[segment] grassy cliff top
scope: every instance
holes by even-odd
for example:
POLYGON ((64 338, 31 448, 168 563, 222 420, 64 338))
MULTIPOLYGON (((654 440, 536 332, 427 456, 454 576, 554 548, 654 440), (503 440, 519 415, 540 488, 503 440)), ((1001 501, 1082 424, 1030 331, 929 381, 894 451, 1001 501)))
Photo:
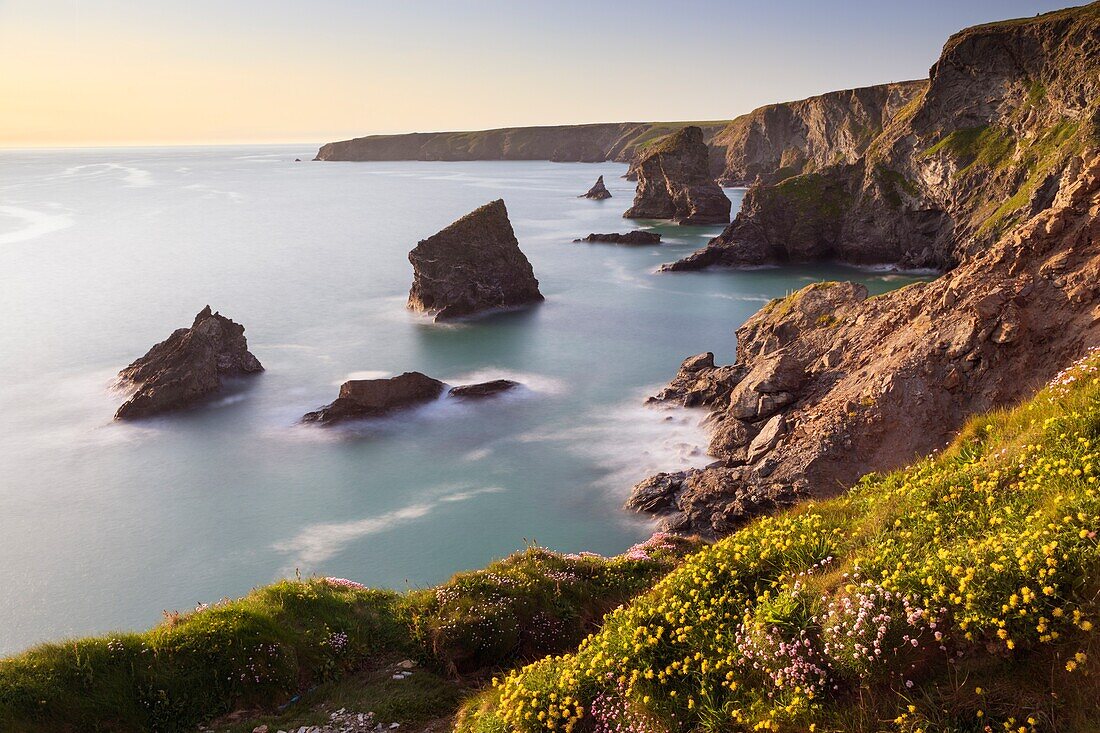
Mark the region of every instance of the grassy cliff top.
POLYGON ((1092 353, 1019 408, 975 418, 947 449, 894 473, 866 476, 847 496, 761 520, 693 556, 641 598, 607 616, 603 628, 570 654, 546 658, 509 674, 467 706, 459 722, 463 731, 613 730, 970 731, 1094 730, 1100 715, 1100 602, 1100 353, 1092 353))

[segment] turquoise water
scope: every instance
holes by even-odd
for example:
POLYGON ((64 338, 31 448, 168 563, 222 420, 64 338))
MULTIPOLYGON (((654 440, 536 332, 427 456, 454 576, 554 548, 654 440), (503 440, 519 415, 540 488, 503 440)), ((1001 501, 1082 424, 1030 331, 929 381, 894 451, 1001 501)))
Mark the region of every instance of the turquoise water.
MULTIPOLYGON (((589 232, 627 231, 621 216, 633 194, 623 165, 528 162, 293 163, 315 153, 304 147, 0 151, 0 542, 0 653, 10 653, 40 640, 153 625, 164 609, 184 609, 296 573, 323 573, 396 588, 431 584, 535 542, 561 550, 618 553, 653 529, 618 509, 632 484, 652 472, 708 463, 698 413, 644 408, 641 401, 674 374, 682 357, 706 350, 732 361, 735 328, 766 301, 817 279, 860 279, 877 292, 909 282, 909 278, 829 267, 656 276, 653 269, 702 245, 718 228, 659 227, 667 244, 647 249, 570 243, 589 232), (547 300, 541 307, 458 325, 438 325, 403 308, 412 272, 405 255, 418 241, 486 201, 502 196, 547 300), (137 424, 115 424, 110 417, 122 398, 110 390, 113 374, 208 304, 245 325, 251 348, 268 371, 189 412, 137 424), (416 369, 454 384, 497 377, 514 378, 528 387, 518 394, 478 404, 435 403, 414 413, 334 431, 295 424, 302 414, 334 399, 339 384, 351 376, 388 375, 416 369), (602 203, 577 198, 601 173, 615 197, 602 203)), ((743 192, 730 190, 736 210, 743 192)))

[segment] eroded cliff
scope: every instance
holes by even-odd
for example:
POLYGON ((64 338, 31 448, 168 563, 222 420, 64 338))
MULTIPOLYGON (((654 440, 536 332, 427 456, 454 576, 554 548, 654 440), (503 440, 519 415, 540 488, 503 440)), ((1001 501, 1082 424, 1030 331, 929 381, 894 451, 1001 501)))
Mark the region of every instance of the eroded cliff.
POLYGON ((667 514, 670 528, 724 534, 754 515, 800 500, 837 493, 868 471, 892 468, 944 444, 972 414, 1014 403, 1100 340, 1100 4, 1023 20, 971 28, 951 38, 933 70, 929 90, 898 115, 858 162, 753 188, 742 216, 694 260, 720 264, 844 255, 862 262, 892 250, 900 258, 930 250, 915 260, 954 265, 943 277, 871 299, 861 286, 819 283, 768 305, 737 330, 737 363, 717 368, 708 354, 689 358, 662 397, 711 408, 712 451, 722 462, 704 470, 655 476, 637 487, 630 503, 635 509, 667 514))
POLYGON ((1001 234, 1050 206, 1065 168, 1089 146, 1100 92, 1100 9, 1096 4, 1028 19, 973 27, 952 36, 931 71, 927 88, 901 107, 856 161, 848 160, 771 184, 763 182, 750 189, 738 218, 704 249, 666 269, 680 270, 829 259, 861 264, 880 263, 947 269, 990 246, 1001 234))

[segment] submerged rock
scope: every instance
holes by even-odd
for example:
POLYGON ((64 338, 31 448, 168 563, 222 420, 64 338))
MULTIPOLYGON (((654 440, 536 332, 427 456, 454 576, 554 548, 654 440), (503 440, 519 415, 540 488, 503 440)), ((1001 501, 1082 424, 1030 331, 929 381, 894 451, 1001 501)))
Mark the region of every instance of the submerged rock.
POLYGON ((137 389, 134 393, 115 413, 115 420, 136 419, 186 407, 220 390, 223 377, 236 377, 264 371, 262 365, 248 350, 243 326, 215 312, 207 305, 196 317, 191 327, 176 330, 166 340, 155 345, 144 355, 119 373, 119 385, 137 389))
POLYGON ((458 386, 450 389, 448 393, 450 397, 469 399, 478 399, 493 396, 513 389, 521 385, 517 382, 505 379, 499 379, 486 382, 469 385, 458 386))
POLYGON ((498 199, 475 210, 429 238, 422 241, 408 254, 414 270, 414 277, 408 300, 409 309, 434 313, 437 321, 473 315, 486 310, 514 307, 543 301, 530 263, 520 249, 509 219, 503 200, 498 199))
POLYGON ((671 219, 681 224, 729 224, 731 203, 711 176, 708 150, 701 128, 694 126, 688 126, 652 145, 636 163, 638 184, 633 206, 624 213, 625 218, 671 219))
POLYGON ((604 200, 612 197, 612 194, 606 189, 602 175, 600 175, 595 184, 590 188, 588 192, 580 197, 595 200, 604 200))
POLYGON ((338 398, 332 403, 316 411, 308 413, 303 417, 303 421, 330 424, 344 420, 374 417, 380 417, 395 411, 420 405, 437 399, 443 391, 444 383, 418 372, 407 372, 391 378, 346 381, 341 385, 338 398))
POLYGON ((630 245, 651 245, 660 244, 662 236, 658 233, 639 230, 635 230, 625 234, 617 233, 591 233, 582 239, 577 239, 573 242, 606 243, 610 243, 630 245))

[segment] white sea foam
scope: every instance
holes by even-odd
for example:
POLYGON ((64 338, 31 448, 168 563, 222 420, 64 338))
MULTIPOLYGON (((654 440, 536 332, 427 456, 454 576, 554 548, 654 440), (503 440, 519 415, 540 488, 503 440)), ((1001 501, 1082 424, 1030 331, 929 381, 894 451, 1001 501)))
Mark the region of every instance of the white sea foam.
POLYGON ((232 201, 241 201, 244 197, 239 193, 234 191, 218 189, 204 184, 190 184, 183 186, 184 189, 202 192, 204 198, 209 198, 224 197, 232 201))
POLYGON ((288 574, 295 569, 317 570, 321 564, 337 555, 348 545, 368 536, 392 529, 398 526, 422 518, 446 505, 469 500, 481 495, 504 492, 502 487, 469 488, 458 491, 452 491, 375 516, 351 521, 310 524, 288 541, 274 545, 274 550, 291 556, 291 561, 283 570, 288 574))
MULTIPOLYGON (((635 482, 656 473, 703 467, 714 460, 704 449, 709 441, 707 431, 702 424, 704 413, 700 410, 668 405, 643 405, 644 393, 636 398, 617 407, 595 408, 587 414, 578 417, 576 427, 528 431, 515 439, 521 442, 554 441, 564 443, 568 449, 592 461, 605 471, 605 476, 597 485, 621 498, 635 482)), ((659 385, 644 394, 652 394, 660 390, 659 385)))
POLYGON ((278 160, 290 156, 286 153, 272 153, 270 154, 262 154, 250 155, 234 156, 232 160, 245 160, 257 162, 278 162, 278 160))
POLYGON ((341 386, 345 381, 360 380, 383 379, 393 376, 392 372, 377 370, 364 370, 351 372, 339 380, 332 383, 335 386, 341 386))
POLYGON ((148 187, 156 184, 150 172, 144 169, 113 163, 97 163, 74 166, 64 170, 61 176, 68 177, 79 176, 86 177, 99 176, 112 173, 116 171, 122 173, 121 178, 126 187, 148 187))
POLYGON ((515 371, 506 369, 486 368, 446 377, 442 380, 451 385, 460 385, 473 384, 502 379, 518 382, 523 389, 514 392, 528 394, 533 393, 551 395, 563 394, 566 390, 566 385, 563 380, 546 375, 528 372, 515 371))
POLYGON ((463 456, 463 460, 470 462, 475 462, 483 460, 491 456, 493 451, 489 448, 484 447, 476 449, 470 451, 463 456))
POLYGON ((0 205, 0 217, 16 219, 22 225, 12 231, 0 232, 0 245, 14 243, 34 239, 72 226, 73 220, 70 213, 55 206, 53 211, 34 210, 12 205, 0 205))

